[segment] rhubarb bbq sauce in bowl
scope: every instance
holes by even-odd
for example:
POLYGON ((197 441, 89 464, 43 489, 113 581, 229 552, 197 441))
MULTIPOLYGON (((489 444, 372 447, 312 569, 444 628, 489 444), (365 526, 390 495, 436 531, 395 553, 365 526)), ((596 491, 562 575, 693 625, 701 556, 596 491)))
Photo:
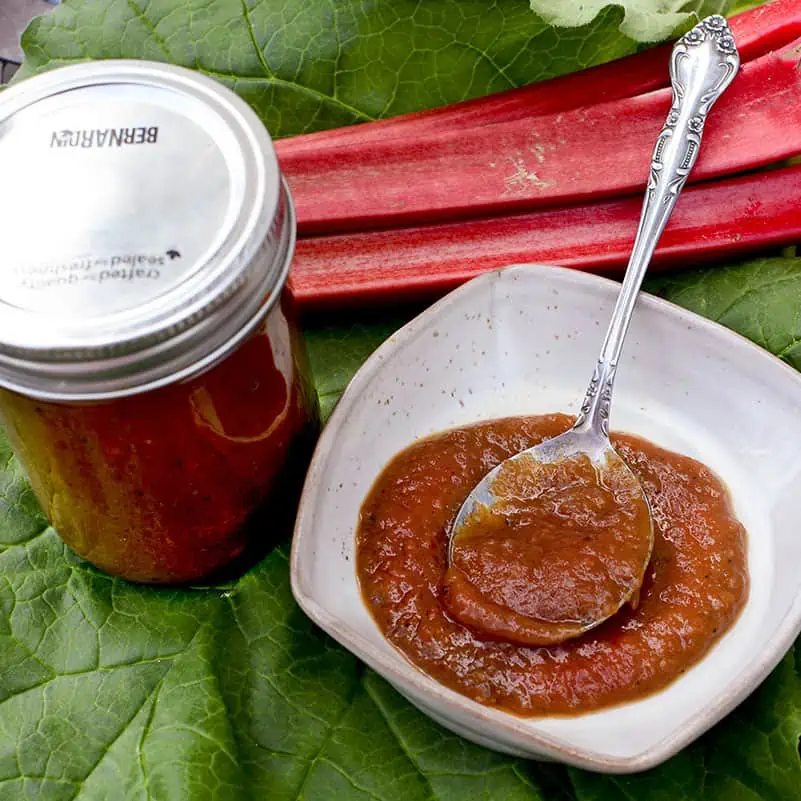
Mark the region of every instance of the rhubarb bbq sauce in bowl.
POLYGON ((0 171, 4 186, 0 215, 0 421, 32 483, 35 494, 59 534, 78 554, 110 574, 145 583, 177 583, 205 578, 260 547, 270 538, 271 500, 287 486, 294 463, 301 462, 318 424, 317 402, 299 330, 284 287, 295 243, 294 214, 269 135, 248 105, 214 81, 184 69, 146 62, 106 61, 63 68, 20 83, 0 94, 0 171))
POLYGON ((477 701, 522 715, 579 714, 641 698, 665 687, 701 659, 732 626, 748 598, 746 532, 734 514, 727 489, 711 471, 698 462, 629 435, 612 436, 616 448, 636 476, 648 498, 655 525, 654 551, 637 599, 598 627, 555 646, 527 647, 528 632, 542 621, 575 622, 589 604, 603 602, 604 576, 613 575, 625 544, 615 544, 615 533, 625 527, 626 503, 638 510, 608 475, 600 482, 573 465, 550 486, 515 475, 512 493, 516 507, 502 520, 478 521, 448 565, 447 533, 465 497, 483 475, 506 458, 570 428, 573 418, 560 414, 498 420, 447 431, 419 441, 396 456, 379 476, 362 507, 356 545, 357 570, 365 601, 383 634, 416 665, 444 684, 477 701))

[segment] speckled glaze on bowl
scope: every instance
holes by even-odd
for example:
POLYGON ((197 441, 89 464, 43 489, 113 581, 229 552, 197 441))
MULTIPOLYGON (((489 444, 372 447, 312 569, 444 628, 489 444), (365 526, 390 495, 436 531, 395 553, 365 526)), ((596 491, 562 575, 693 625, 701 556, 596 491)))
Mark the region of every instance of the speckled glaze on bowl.
POLYGON ((647 294, 640 299, 618 373, 611 428, 644 436, 657 444, 698 459, 720 474, 730 489, 738 515, 749 533, 750 598, 739 620, 703 660, 666 689, 641 701, 571 718, 522 718, 476 703, 429 678, 383 638, 361 598, 354 567, 354 538, 360 506, 379 472, 392 456, 418 438, 452 426, 509 415, 577 411, 618 291, 613 281, 561 268, 521 265, 481 276, 452 293, 393 335, 363 366, 345 392, 322 435, 306 480, 295 531, 291 562, 292 586, 297 601, 313 621, 383 676, 425 713, 459 735, 496 750, 608 772, 634 772, 662 762, 703 733, 749 694, 782 658, 801 628, 801 542, 797 522, 801 517, 801 374, 730 330, 647 294))

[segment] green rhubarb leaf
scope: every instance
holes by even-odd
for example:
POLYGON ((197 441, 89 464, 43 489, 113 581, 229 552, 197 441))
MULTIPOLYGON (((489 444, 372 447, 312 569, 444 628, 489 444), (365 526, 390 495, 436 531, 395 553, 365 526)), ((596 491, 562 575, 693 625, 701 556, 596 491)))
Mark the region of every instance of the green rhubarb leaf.
MULTIPOLYGON (((639 42, 657 42, 667 38, 676 31, 690 26, 703 17, 715 13, 724 13, 730 4, 725 0, 709 0, 705 2, 688 2, 681 0, 627 0, 618 4, 624 13, 620 26, 621 33, 639 42)), ((563 0, 557 4, 550 0, 530 0, 531 9, 554 26, 571 26, 585 24, 594 18, 601 10, 609 5, 608 0, 563 0)))
POLYGON ((648 289, 678 304, 729 327, 785 360, 797 369, 801 370, 801 258, 764 258, 733 266, 716 269, 700 269, 677 276, 654 279, 647 285, 648 289))
POLYGON ((719 10, 726 0, 693 0, 681 3, 649 0, 627 0, 623 3, 538 3, 535 14, 524 0, 391 0, 156 0, 66 0, 54 13, 33 23, 24 36, 25 63, 21 75, 85 59, 144 58, 189 66, 221 80, 251 103, 275 137, 344 125, 475 97, 580 69, 634 52, 638 43, 664 37, 691 11, 719 10), (559 8, 557 29, 552 8, 559 8))
POLYGON ((312 368, 315 375, 323 420, 327 419, 335 403, 356 371, 367 358, 382 342, 411 318, 413 311, 378 314, 365 312, 355 320, 346 321, 340 318, 319 319, 307 330, 306 334, 312 368))

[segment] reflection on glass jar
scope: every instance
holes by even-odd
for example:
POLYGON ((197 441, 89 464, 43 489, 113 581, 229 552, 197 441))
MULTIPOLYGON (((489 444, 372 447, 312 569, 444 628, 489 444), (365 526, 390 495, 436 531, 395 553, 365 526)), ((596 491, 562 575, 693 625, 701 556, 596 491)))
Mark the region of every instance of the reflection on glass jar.
POLYGON ((244 525, 268 503, 287 502, 275 489, 299 479, 298 473, 316 431, 317 405, 300 337, 279 306, 273 309, 265 325, 222 362, 195 379, 124 398, 71 405, 33 399, 0 389, 0 419, 30 478, 37 497, 59 534, 78 554, 109 573, 142 582, 184 582, 207 576, 243 554, 246 549, 286 533, 270 530, 266 516, 257 528, 244 525))

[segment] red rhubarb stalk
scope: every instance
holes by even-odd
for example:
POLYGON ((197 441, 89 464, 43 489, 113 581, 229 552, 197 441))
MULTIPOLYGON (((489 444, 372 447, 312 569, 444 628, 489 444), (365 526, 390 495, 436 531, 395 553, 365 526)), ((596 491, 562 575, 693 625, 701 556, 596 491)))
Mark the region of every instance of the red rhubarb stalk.
MULTIPOLYGON (((441 131, 452 131, 560 112, 643 94, 669 85, 667 68, 672 44, 666 44, 622 59, 565 76, 442 107, 387 119, 284 139, 276 143, 281 160, 353 144, 362 145, 391 138, 419 136, 441 131)), ((797 0, 778 0, 737 15, 729 21, 743 62, 751 61, 801 36, 801 2, 797 0)))
MULTIPOLYGON (((629 256, 641 208, 641 199, 633 197, 581 206, 454 223, 300 239, 290 278, 291 289, 303 308, 428 297, 445 292, 477 274, 515 263, 556 264, 611 275, 621 275, 629 256)), ((685 267, 704 259, 728 257, 768 247, 801 242, 801 165, 686 188, 659 243, 653 263, 656 268, 685 267)))
MULTIPOLYGON (((669 88, 640 96, 552 115, 434 135, 415 141, 404 139, 373 143, 367 149, 358 144, 282 162, 282 167, 293 191, 301 233, 324 233, 424 223, 535 209, 634 193, 643 190, 654 141, 665 120, 671 101, 669 88)), ((800 41, 746 64, 708 119, 703 149, 692 175, 694 181, 740 172, 785 159, 801 151, 801 98, 800 41)))

